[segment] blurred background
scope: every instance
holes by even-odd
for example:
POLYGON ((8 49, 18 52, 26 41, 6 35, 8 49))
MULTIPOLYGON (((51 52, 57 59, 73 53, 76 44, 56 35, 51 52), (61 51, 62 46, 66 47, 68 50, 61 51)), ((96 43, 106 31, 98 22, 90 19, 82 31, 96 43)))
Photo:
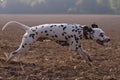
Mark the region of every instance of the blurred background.
POLYGON ((30 14, 120 14, 120 0, 0 0, 0 14, 25 14, 29 13, 30 14))

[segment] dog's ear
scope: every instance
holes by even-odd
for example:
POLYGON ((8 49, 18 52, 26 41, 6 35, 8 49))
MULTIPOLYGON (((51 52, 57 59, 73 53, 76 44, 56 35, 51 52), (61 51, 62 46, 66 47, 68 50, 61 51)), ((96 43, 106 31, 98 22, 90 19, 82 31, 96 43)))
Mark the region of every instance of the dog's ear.
POLYGON ((83 26, 83 34, 86 40, 87 39, 92 39, 89 35, 89 33, 93 33, 94 32, 92 28, 93 27, 83 26))
POLYGON ((84 25, 83 30, 87 32, 92 32, 93 30, 91 27, 85 26, 84 25))
POLYGON ((91 27, 94 28, 98 28, 98 25, 96 24, 92 24, 91 27))
POLYGON ((84 25, 83 28, 84 30, 88 30, 88 26, 84 25))

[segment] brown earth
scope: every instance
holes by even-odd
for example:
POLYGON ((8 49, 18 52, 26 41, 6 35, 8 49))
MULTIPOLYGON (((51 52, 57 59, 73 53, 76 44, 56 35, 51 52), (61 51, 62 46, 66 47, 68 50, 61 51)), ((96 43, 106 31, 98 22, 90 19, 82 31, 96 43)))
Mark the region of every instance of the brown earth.
POLYGON ((10 63, 6 63, 6 56, 4 55, 8 55, 11 52, 17 49, 21 41, 22 36, 25 32, 17 27, 19 25, 13 24, 9 25, 9 26, 4 32, 0 31, 0 80, 120 80, 120 15, 13 15, 2 15, 1 13, 0 18, 0 29, 2 28, 5 23, 12 20, 21 22, 27 25, 32 26, 38 25, 46 23, 72 23, 85 24, 89 25, 93 23, 94 22, 98 24, 106 33, 111 39, 111 41, 104 46, 104 47, 97 44, 93 41, 91 41, 87 40, 83 41, 83 46, 86 51, 90 54, 93 61, 93 66, 90 66, 85 63, 83 58, 81 55, 77 55, 75 52, 71 51, 68 50, 68 47, 63 47, 51 41, 40 42, 36 42, 32 47, 32 48, 28 53, 24 54, 20 57, 20 61, 18 57, 14 58, 10 63))

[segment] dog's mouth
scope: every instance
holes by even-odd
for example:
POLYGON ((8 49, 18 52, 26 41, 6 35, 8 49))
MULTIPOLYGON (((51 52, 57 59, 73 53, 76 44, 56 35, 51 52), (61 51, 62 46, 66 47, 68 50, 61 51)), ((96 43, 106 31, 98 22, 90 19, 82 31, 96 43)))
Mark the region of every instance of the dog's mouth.
POLYGON ((96 40, 97 43, 103 46, 104 46, 104 41, 102 41, 98 39, 99 40, 96 40))

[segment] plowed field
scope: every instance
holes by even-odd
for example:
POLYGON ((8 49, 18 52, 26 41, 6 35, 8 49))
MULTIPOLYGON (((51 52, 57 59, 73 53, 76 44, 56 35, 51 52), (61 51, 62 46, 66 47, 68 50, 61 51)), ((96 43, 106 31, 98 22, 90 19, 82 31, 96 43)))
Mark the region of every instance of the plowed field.
POLYGON ((0 30, 3 26, 3 25, 9 21, 18 21, 27 25, 32 26, 48 23, 74 23, 90 25, 95 22, 97 24, 105 31, 106 35, 110 37, 111 41, 103 46, 100 45, 90 40, 86 40, 82 41, 83 48, 90 54, 93 61, 93 66, 88 66, 90 65, 86 64, 82 56, 77 54, 73 51, 69 51, 68 47, 64 47, 59 45, 52 41, 36 42, 32 47, 29 52, 25 53, 27 54, 22 54, 19 59, 18 57, 20 56, 15 57, 10 63, 6 63, 6 55, 8 55, 13 51, 17 49, 21 41, 22 36, 25 32, 26 31, 19 29, 17 24, 12 24, 2 32, 1 30, 0 33, 0 80, 120 80, 120 16, 118 15, 26 15, 2 15, 1 13, 0 18, 0 30))

